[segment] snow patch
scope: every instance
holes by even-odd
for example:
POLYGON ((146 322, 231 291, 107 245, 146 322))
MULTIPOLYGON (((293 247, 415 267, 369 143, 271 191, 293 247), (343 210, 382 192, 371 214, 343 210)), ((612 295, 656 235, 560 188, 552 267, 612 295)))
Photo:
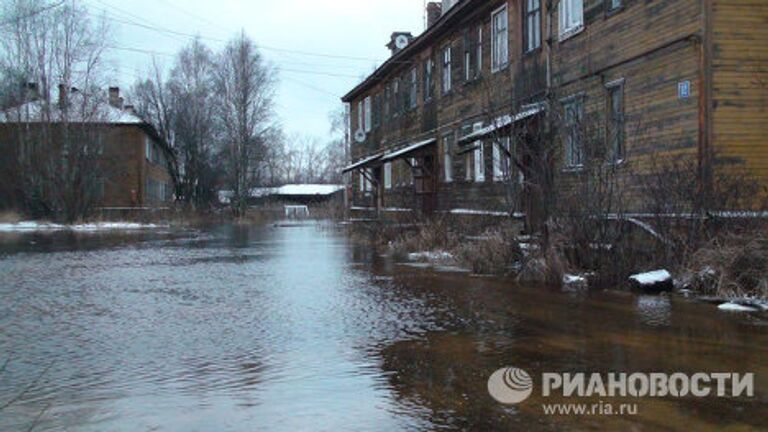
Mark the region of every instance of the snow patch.
POLYGON ((729 302, 718 305, 718 309, 722 311, 733 312, 756 312, 759 310, 755 307, 745 306, 737 303, 729 302))
POLYGON ((408 261, 449 261, 454 259, 453 255, 448 252, 442 251, 424 251, 420 252, 408 253, 408 261))
POLYGON ((636 282, 640 285, 653 285, 669 281, 673 278, 667 270, 658 270, 651 272, 637 274, 630 276, 630 279, 636 282))
POLYGON ((91 232, 124 230, 129 231, 154 229, 168 226, 167 225, 145 224, 126 222, 105 222, 84 224, 66 225, 32 221, 24 221, 16 223, 4 223, 0 224, 0 232, 43 232, 60 231, 91 232))

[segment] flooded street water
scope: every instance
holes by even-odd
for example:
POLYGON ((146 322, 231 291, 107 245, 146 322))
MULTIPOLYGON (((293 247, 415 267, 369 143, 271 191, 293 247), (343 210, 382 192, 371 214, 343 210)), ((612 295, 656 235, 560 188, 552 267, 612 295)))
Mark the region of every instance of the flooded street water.
POLYGON ((348 241, 344 232, 328 225, 309 223, 260 227, 222 226, 208 231, 114 235, 34 234, 0 238, 0 364, 9 360, 0 377, 0 407, 22 393, 16 402, 0 412, 0 431, 26 430, 39 418, 35 431, 140 431, 373 430, 764 430, 768 429, 768 322, 759 316, 726 314, 709 305, 676 298, 638 296, 619 292, 571 293, 552 288, 515 286, 508 281, 421 269, 394 263, 348 241), (487 378, 498 368, 514 365, 539 376, 543 372, 755 372, 755 398, 639 398, 637 416, 544 416, 539 395, 511 408, 498 404, 487 394, 487 378))

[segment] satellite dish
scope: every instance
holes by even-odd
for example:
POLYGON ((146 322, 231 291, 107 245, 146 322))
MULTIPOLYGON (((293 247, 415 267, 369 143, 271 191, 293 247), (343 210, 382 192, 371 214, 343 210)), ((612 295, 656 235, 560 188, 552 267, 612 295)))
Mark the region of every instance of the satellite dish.
POLYGON ((409 38, 405 35, 398 35, 395 40, 395 44, 396 48, 401 50, 408 46, 409 42, 409 38))
POLYGON ((365 141, 366 137, 366 133, 361 129, 359 130, 357 130, 354 135, 354 138, 357 143, 362 143, 365 141))

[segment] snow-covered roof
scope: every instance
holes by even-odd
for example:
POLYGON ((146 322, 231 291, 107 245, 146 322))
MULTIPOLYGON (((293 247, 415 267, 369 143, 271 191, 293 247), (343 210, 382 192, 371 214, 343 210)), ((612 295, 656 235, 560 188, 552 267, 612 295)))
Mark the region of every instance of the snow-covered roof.
POLYGON ((490 124, 459 139, 459 143, 464 143, 482 138, 500 129, 502 129, 512 124, 537 114, 545 109, 545 105, 542 103, 538 103, 523 107, 523 110, 513 116, 509 115, 500 116, 493 120, 490 124))
MULTIPOLYGON (((50 111, 50 121, 55 123, 62 122, 66 114, 69 122, 76 123, 121 124, 134 124, 138 125, 145 122, 130 110, 120 109, 110 105, 105 101, 92 102, 88 101, 79 93, 75 93, 71 97, 66 113, 57 103, 53 102, 49 105, 50 111)), ((44 100, 34 100, 15 107, 0 111, 0 123, 22 122, 27 123, 41 122, 46 105, 44 100)))
MULTIPOLYGON (((322 184, 294 184, 277 187, 270 187, 252 188, 249 194, 251 198, 263 198, 269 196, 324 196, 333 194, 344 189, 344 185, 322 184)), ((220 202, 224 203, 228 203, 234 195, 233 191, 229 190, 223 190, 218 192, 220 202)))
POLYGON ((411 144, 405 147, 386 154, 383 156, 382 160, 387 161, 393 160, 406 155, 414 152, 422 148, 432 144, 436 143, 436 138, 430 138, 425 140, 411 144))
POLYGON ((346 173, 355 169, 364 167, 364 166, 376 161, 382 157, 384 153, 379 153, 374 155, 361 159, 342 169, 342 173, 346 173))

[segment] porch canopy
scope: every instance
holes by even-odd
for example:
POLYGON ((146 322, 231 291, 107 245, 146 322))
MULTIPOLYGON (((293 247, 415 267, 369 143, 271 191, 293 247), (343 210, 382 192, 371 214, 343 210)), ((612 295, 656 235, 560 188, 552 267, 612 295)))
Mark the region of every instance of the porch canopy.
POLYGON ((356 169, 365 168, 373 164, 381 159, 384 154, 383 153, 379 153, 374 155, 361 159, 342 169, 342 173, 346 173, 352 171, 356 169))
POLYGON ((422 149, 434 144, 438 141, 434 137, 411 144, 399 149, 386 154, 382 158, 382 162, 388 162, 400 158, 405 158, 422 149))
POLYGON ((535 104, 524 106, 522 111, 514 115, 504 115, 493 120, 491 124, 475 131, 459 139, 459 144, 463 145, 476 140, 482 139, 492 134, 497 131, 505 128, 515 123, 533 116, 545 110, 545 104, 542 103, 535 104))

